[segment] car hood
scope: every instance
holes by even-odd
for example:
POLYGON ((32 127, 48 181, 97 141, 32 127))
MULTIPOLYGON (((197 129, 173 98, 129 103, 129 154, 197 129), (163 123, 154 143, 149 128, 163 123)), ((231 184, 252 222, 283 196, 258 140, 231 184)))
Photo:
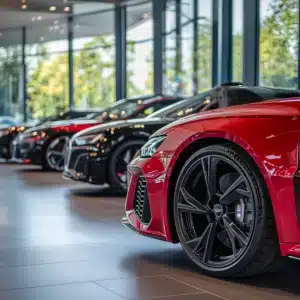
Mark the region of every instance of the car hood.
POLYGON ((167 134, 168 131, 174 127, 180 126, 192 122, 198 122, 211 119, 229 118, 244 117, 255 117, 253 118, 262 117, 300 117, 300 98, 291 98, 293 99, 274 100, 257 103, 248 104, 244 105, 240 105, 218 109, 210 111, 198 113, 190 116, 185 117, 181 119, 171 123, 157 131, 154 135, 155 136, 167 134))
POLYGON ((123 128, 133 126, 143 125, 160 124, 164 125, 169 123, 173 121, 175 119, 155 118, 143 118, 141 119, 136 119, 126 120, 111 122, 103 124, 86 129, 79 132, 73 136, 73 140, 79 137, 86 136, 84 135, 89 135, 98 134, 108 129, 115 128, 123 128))
POLYGON ((99 124, 99 121, 95 120, 85 119, 78 119, 74 120, 59 121, 51 122, 47 122, 42 124, 42 125, 34 127, 31 128, 26 130, 26 133, 37 131, 46 130, 55 127, 67 127, 77 125, 95 125, 99 124))

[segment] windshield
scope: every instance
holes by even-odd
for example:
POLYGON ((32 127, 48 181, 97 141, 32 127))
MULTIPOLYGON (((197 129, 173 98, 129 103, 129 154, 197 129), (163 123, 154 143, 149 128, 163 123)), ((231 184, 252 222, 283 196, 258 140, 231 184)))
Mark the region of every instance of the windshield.
POLYGON ((160 117, 161 118, 171 118, 175 119, 183 117, 199 111, 199 109, 205 105, 210 103, 211 99, 211 90, 206 92, 205 92, 193 97, 186 99, 174 104, 169 106, 154 113, 147 117, 148 118, 160 117))

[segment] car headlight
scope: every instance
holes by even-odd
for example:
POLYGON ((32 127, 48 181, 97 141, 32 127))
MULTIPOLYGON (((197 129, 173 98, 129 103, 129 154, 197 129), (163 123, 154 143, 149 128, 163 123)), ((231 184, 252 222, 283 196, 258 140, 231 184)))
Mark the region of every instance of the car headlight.
POLYGON ((105 139, 103 134, 96 134, 91 135, 89 135, 81 136, 77 137, 74 142, 76 146, 92 145, 102 141, 105 139))
POLYGON ((141 148, 141 157, 143 158, 147 158, 152 157, 163 142, 165 140, 166 136, 160 136, 152 138, 141 148))

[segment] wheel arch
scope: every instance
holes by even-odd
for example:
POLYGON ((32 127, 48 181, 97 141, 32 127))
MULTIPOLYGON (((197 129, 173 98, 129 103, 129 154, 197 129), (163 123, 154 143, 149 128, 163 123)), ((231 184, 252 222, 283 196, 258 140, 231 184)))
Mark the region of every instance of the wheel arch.
MULTIPOLYGON (((113 139, 117 142, 112 145, 110 143, 109 150, 107 157, 107 164, 108 166, 116 150, 120 147, 125 143, 131 141, 139 140, 144 142, 146 143, 150 135, 149 133, 149 136, 143 135, 136 133, 138 134, 127 135, 123 134, 117 139, 113 139)), ((109 168, 106 168, 106 178, 108 182, 106 183, 110 184, 109 179, 109 168)))

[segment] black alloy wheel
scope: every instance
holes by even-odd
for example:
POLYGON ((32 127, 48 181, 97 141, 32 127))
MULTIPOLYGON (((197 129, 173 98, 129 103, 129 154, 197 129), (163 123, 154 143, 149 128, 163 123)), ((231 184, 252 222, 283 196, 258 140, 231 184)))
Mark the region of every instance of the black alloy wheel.
POLYGON ((211 275, 226 277, 248 276, 266 271, 271 265, 278 253, 278 246, 277 237, 271 205, 263 180, 251 159, 239 149, 229 146, 210 146, 200 150, 192 156, 184 166, 179 176, 176 188, 174 205, 175 223, 180 242, 188 255, 200 268, 211 275))
POLYGON ((44 163, 43 165, 44 169, 54 171, 59 171, 59 172, 63 171, 64 167, 65 158, 66 150, 67 149, 70 138, 67 136, 61 136, 52 140, 47 147, 46 151, 45 152, 44 163))
POLYGON ((109 163, 109 181, 111 186, 119 191, 119 192, 126 193, 127 189, 127 165, 131 162, 135 155, 141 148, 144 145, 145 141, 141 140, 134 140, 130 141, 127 141, 120 145, 113 153, 109 163))

